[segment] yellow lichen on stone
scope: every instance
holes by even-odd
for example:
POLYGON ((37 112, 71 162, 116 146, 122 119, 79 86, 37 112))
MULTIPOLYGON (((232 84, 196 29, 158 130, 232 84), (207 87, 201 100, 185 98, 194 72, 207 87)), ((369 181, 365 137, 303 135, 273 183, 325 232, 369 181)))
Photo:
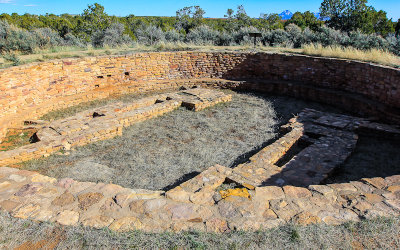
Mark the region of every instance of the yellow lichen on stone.
POLYGON ((242 197, 246 198, 251 199, 251 196, 246 188, 238 188, 234 189, 220 190, 219 192, 222 198, 224 199, 231 196, 235 196, 242 197))

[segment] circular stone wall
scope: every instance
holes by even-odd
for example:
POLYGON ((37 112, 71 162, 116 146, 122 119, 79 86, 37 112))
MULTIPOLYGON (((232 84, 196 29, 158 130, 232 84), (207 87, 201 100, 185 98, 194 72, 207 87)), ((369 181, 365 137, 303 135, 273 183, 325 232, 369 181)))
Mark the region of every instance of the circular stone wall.
POLYGON ((245 53, 164 52, 142 53, 125 56, 87 57, 89 58, 61 60, 32 64, 0 70, 0 138, 4 137, 8 127, 20 125, 23 120, 36 118, 50 111, 74 105, 78 103, 109 96, 114 93, 138 92, 177 87, 190 81, 212 79, 218 84, 233 88, 245 88, 260 91, 281 93, 336 105, 351 111, 378 117, 387 121, 400 123, 400 70, 373 64, 346 60, 314 57, 298 55, 258 53, 245 53), (220 82, 217 80, 240 80, 240 82, 220 82))
MULTIPOLYGON (((122 231, 136 229, 149 231, 172 230, 195 230, 221 232, 233 230, 253 230, 272 227, 291 221, 303 224, 318 223, 337 224, 350 220, 400 214, 400 176, 368 178, 348 183, 321 185, 309 185, 302 188, 298 185, 266 186, 260 177, 273 174, 261 165, 266 162, 275 163, 307 130, 307 120, 318 117, 319 123, 337 119, 336 125, 349 124, 341 128, 339 139, 354 146, 357 136, 351 130, 363 124, 364 120, 345 116, 326 115, 310 110, 303 112, 304 121, 293 119, 285 128, 288 133, 252 157, 249 163, 232 168, 216 165, 209 168, 190 180, 166 192, 124 188, 113 184, 82 182, 66 179, 58 180, 32 172, 12 168, 0 167, 0 207, 18 218, 29 218, 40 221, 54 221, 64 225, 83 225, 122 231), (231 190, 217 190, 222 184, 240 183, 231 190)), ((144 53, 125 56, 62 60, 15 67, 0 71, 1 86, 0 105, 0 138, 4 136, 8 128, 21 126, 24 120, 37 118, 47 112, 115 94, 154 91, 188 85, 198 85, 284 94, 335 105, 351 111, 394 123, 400 124, 400 70, 371 64, 344 60, 294 55, 258 53, 231 53, 174 52, 170 53, 144 53)), ((329 127, 322 130, 329 140, 337 131, 329 127)), ((343 156, 339 150, 332 155, 338 158, 343 156)), ((324 148, 327 142, 314 145, 324 148)), ((320 138, 308 138, 315 141, 320 138)))

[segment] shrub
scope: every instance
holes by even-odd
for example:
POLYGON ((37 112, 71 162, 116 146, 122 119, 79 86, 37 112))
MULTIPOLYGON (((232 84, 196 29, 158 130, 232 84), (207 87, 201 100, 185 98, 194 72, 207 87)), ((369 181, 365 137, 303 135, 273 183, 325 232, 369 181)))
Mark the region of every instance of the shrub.
POLYGON ((302 46, 313 43, 315 40, 315 34, 312 30, 307 27, 303 30, 301 37, 301 46, 302 46))
POLYGON ((388 36, 386 39, 388 43, 389 51, 390 51, 395 54, 399 56, 400 56, 400 36, 398 37, 391 35, 392 36, 388 36))
POLYGON ((182 42, 184 39, 184 35, 180 33, 177 30, 173 29, 172 29, 165 32, 165 40, 169 42, 182 42))
POLYGON ((293 43, 294 42, 289 39, 289 35, 285 30, 281 29, 277 29, 270 32, 269 33, 265 39, 268 44, 275 47, 278 46, 290 47, 293 43))
POLYGON ((164 32, 160 28, 153 25, 149 25, 147 26, 143 26, 135 31, 135 34, 138 41, 140 43, 148 45, 152 45, 156 43, 164 40, 165 38, 164 32))
POLYGON ((71 33, 67 33, 64 37, 64 43, 68 46, 74 46, 81 47, 85 47, 85 44, 78 38, 71 33))
POLYGON ((211 27, 204 25, 202 25, 190 30, 186 38, 187 41, 193 43, 197 45, 213 45, 218 43, 219 32, 210 28, 211 27))
POLYGON ((351 46, 358 49, 365 50, 369 50, 374 48, 377 49, 381 49, 385 50, 389 49, 389 42, 380 36, 376 35, 369 35, 363 34, 359 32, 351 32, 349 36, 350 38, 349 44, 345 44, 348 46, 351 46))
POLYGON ((1 53, 13 51, 18 51, 26 53, 32 53, 36 45, 35 39, 32 33, 16 27, 16 26, 8 24, 6 21, 0 20, 0 51, 1 53))
POLYGON ((294 47, 297 48, 301 47, 302 43, 302 31, 300 27, 299 28, 296 24, 290 23, 292 24, 287 25, 285 29, 287 33, 288 37, 293 44, 294 47))
POLYGON ((256 33, 261 32, 256 28, 251 26, 249 27, 243 27, 241 28, 237 31, 232 33, 234 43, 241 45, 252 44, 253 42, 253 41, 249 35, 249 33, 256 33))
POLYGON ((128 35, 124 34, 125 28, 125 26, 121 23, 113 23, 108 28, 103 31, 97 31, 93 34, 92 39, 92 43, 94 47, 101 47, 106 46, 111 47, 115 47, 132 43, 132 40, 128 35))
POLYGON ((65 43, 63 39, 59 36, 57 32, 54 31, 49 28, 38 28, 40 29, 36 29, 32 32, 35 40, 36 46, 41 49, 57 46, 61 46, 65 45, 65 43))
POLYGON ((322 44, 323 46, 340 45, 338 44, 342 45, 345 44, 348 39, 348 37, 346 33, 342 33, 342 32, 325 26, 321 26, 315 34, 313 43, 317 43, 322 44))
POLYGON ((234 38, 231 33, 229 33, 225 31, 224 31, 220 33, 219 32, 218 40, 216 44, 216 45, 221 46, 230 46, 235 44, 234 39, 234 38))

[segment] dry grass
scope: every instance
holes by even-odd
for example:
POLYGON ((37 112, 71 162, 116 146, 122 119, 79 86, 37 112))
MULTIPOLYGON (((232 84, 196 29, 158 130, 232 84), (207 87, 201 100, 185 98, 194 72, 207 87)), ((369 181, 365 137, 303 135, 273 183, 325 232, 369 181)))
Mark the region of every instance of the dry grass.
MULTIPOLYGON (((232 102, 215 106, 199 112, 192 112, 182 108, 162 116, 139 123, 125 129, 123 136, 78 148, 69 155, 54 155, 48 158, 26 162, 22 168, 41 172, 46 175, 58 178, 70 177, 80 181, 109 182, 132 188, 162 189, 178 181, 184 180, 217 163, 228 167, 246 159, 248 153, 261 148, 276 135, 278 125, 285 122, 295 114, 306 107, 311 107, 326 110, 325 106, 285 97, 265 97, 248 94, 235 94, 232 102)), ((65 110, 69 115, 72 110, 65 110)), ((57 116, 64 116, 61 111, 57 116)), ((124 97, 127 101, 129 96, 124 97)))
MULTIPOLYGON (((167 51, 193 51, 216 52, 260 52, 283 53, 292 53, 309 55, 327 57, 350 59, 377 63, 391 66, 400 67, 400 58, 388 52, 374 49, 369 51, 364 51, 351 48, 344 48, 336 46, 332 47, 324 47, 320 45, 308 45, 301 49, 295 49, 283 47, 272 47, 259 45, 255 48, 251 45, 223 46, 215 46, 211 45, 205 46, 200 46, 188 43, 181 43, 161 42, 154 45, 148 46, 140 44, 135 44, 131 46, 126 46, 114 48, 93 48, 91 45, 85 48, 75 47, 57 47, 45 50, 36 50, 33 54, 25 55, 18 55, 21 64, 25 64, 35 62, 40 62, 54 59, 73 58, 78 58, 90 56, 119 55, 123 55, 142 52, 167 51)), ((5 68, 13 66, 13 62, 6 61, 4 58, 0 57, 0 68, 5 68)))
POLYGON ((400 57, 394 55, 389 52, 381 50, 376 49, 372 49, 367 51, 364 51, 349 47, 331 46, 324 47, 321 45, 316 45, 312 44, 305 46, 302 52, 303 54, 316 56, 329 57, 348 59, 370 62, 386 65, 393 66, 400 66, 400 57))
POLYGON ((356 223, 348 223, 338 226, 319 225, 299 226, 290 224, 269 230, 254 232, 235 232, 223 234, 193 232, 171 233, 146 233, 139 231, 135 231, 124 233, 116 233, 103 228, 99 230, 81 227, 63 227, 59 225, 47 223, 39 223, 13 218, 4 212, 0 212, 0 249, 12 249, 22 245, 27 249, 49 249, 53 247, 57 249, 398 249, 400 245, 400 218, 379 218, 372 220, 366 220, 356 223))

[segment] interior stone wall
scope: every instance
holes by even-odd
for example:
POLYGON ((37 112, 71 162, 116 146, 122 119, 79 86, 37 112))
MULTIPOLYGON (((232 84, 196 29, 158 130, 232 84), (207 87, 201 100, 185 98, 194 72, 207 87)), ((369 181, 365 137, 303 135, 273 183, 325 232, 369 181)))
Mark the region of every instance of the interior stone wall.
MULTIPOLYGON (((118 56, 90 57, 74 59, 67 59, 31 64, 0 70, 0 138, 4 137, 8 128, 20 125, 24 119, 35 119, 52 110, 75 105, 79 103, 106 97, 115 93, 139 92, 177 87, 185 80, 218 79, 248 81, 243 86, 262 91, 268 91, 280 81, 285 87, 285 94, 314 99, 324 102, 326 98, 318 94, 318 98, 313 98, 313 94, 300 95, 295 93, 302 90, 295 87, 291 88, 291 83, 299 83, 318 88, 318 92, 327 93, 332 90, 339 90, 343 95, 352 94, 357 96, 352 104, 357 103, 358 107, 347 107, 354 110, 360 108, 365 102, 360 99, 372 101, 378 105, 385 105, 380 110, 385 110, 384 115, 388 116, 400 114, 400 70, 394 68, 365 63, 339 59, 321 58, 300 55, 259 53, 209 52, 155 52, 118 56)), ((342 104, 346 101, 347 97, 336 100, 342 104)), ((284 88, 280 87, 274 87, 275 92, 284 88)), ((330 100, 329 104, 335 104, 335 100, 330 100)), ((369 108, 364 108, 363 113, 368 112, 369 108)))

